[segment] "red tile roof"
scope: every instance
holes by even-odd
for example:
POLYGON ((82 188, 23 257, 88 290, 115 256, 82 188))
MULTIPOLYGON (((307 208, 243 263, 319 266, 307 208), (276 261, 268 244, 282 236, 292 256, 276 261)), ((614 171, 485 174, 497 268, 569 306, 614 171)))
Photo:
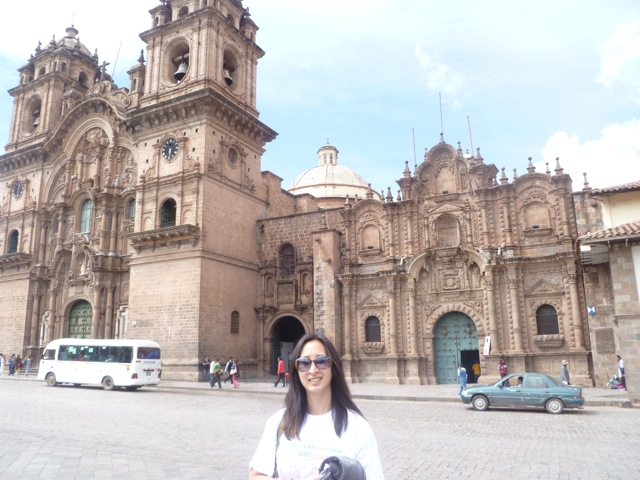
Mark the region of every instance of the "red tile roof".
POLYGON ((631 238, 640 237, 640 221, 637 221, 594 232, 589 233, 580 237, 579 240, 583 243, 597 243, 598 241, 609 240, 621 240, 627 238, 631 238))
POLYGON ((633 191, 640 190, 640 181, 636 181, 628 183, 599 189, 592 189, 592 195, 608 195, 618 193, 630 192, 633 191))

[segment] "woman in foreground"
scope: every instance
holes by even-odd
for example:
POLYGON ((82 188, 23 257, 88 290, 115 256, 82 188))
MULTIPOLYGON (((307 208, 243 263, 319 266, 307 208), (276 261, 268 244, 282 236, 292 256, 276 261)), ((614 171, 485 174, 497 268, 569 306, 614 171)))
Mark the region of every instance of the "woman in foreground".
POLYGON ((340 358, 334 346, 325 336, 317 334, 307 334, 298 343, 292 355, 295 359, 291 373, 289 390, 285 398, 285 407, 267 420, 263 435, 250 463, 249 479, 320 480, 319 467, 324 459, 331 456, 343 456, 358 460, 365 470, 367 480, 384 480, 376 439, 371 428, 353 401, 345 379, 340 358))

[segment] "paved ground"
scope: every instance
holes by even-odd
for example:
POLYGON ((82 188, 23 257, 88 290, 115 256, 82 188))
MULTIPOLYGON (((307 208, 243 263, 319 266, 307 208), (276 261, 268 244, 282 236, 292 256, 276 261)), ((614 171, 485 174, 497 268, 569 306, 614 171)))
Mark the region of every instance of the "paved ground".
MULTIPOLYGON (((106 392, 98 388, 48 387, 37 381, 3 377, 0 382, 0 478, 5 479, 247 479, 248 462, 260 437, 265 419, 281 406, 285 390, 267 383, 243 382, 239 391, 227 386, 221 391, 210 391, 208 385, 165 381, 161 388, 149 388, 134 392, 106 392)), ((638 479, 640 475, 640 408, 621 408, 617 406, 591 407, 557 416, 540 411, 504 410, 474 411, 455 400, 456 386, 395 386, 363 384, 351 386, 358 404, 369 420, 377 436, 386 477, 390 480, 438 478, 526 479, 638 479)), ((585 394, 589 401, 620 405, 626 394, 622 391, 587 389, 585 394)))

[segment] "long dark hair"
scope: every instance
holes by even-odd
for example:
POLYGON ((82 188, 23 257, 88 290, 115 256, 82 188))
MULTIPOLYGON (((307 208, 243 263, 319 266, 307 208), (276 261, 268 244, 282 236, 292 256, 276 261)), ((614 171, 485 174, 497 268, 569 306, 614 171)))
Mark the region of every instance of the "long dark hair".
POLYGON ((297 344, 292 354, 293 361, 289 368, 289 389, 285 399, 285 406, 286 410, 280 428, 288 439, 298 437, 308 411, 307 396, 294 365, 295 360, 299 358, 302 349, 307 342, 315 340, 320 341, 324 346, 328 355, 332 360, 331 373, 332 371, 331 385, 333 418, 336 434, 340 437, 347 427, 348 423, 348 409, 364 417, 352 399, 350 391, 346 382, 340 356, 331 341, 322 334, 310 333, 302 337, 297 344))

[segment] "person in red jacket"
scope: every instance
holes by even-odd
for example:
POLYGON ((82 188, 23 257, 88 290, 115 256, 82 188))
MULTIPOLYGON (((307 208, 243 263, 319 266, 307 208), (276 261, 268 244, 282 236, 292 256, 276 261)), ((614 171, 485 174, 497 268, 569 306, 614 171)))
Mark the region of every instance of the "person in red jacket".
POLYGON ((503 358, 501 358, 498 367, 499 367, 499 371, 501 378, 504 378, 508 373, 508 368, 506 363, 503 356, 503 358))
POLYGON ((285 363, 282 357, 278 357, 277 372, 277 379, 275 383, 274 382, 274 387, 277 387, 280 381, 281 379, 282 381, 282 385, 283 389, 286 385, 285 372, 285 363))

